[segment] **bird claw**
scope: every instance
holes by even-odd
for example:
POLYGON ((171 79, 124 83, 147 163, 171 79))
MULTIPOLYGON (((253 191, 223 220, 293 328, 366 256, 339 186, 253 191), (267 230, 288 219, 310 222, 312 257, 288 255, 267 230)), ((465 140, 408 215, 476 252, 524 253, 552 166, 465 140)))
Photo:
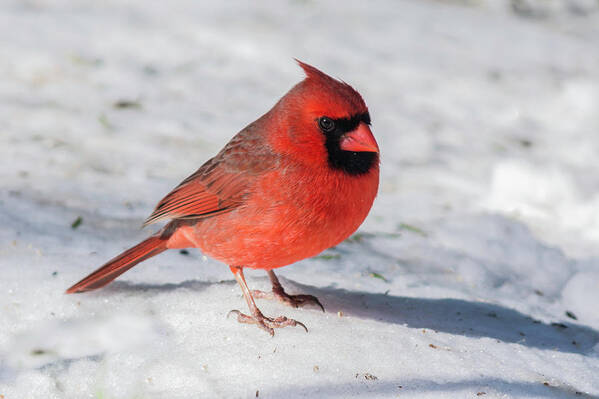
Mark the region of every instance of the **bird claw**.
POLYGON ((323 306, 318 299, 318 298, 312 295, 303 294, 299 295, 288 295, 285 291, 281 290, 282 291, 275 290, 268 292, 257 290, 253 290, 251 295, 255 298, 272 300, 275 299, 287 305, 295 308, 302 307, 306 305, 314 305, 320 307, 323 312, 326 312, 323 306))
POLYGON ((280 316, 276 318, 272 318, 266 317, 261 314, 250 316, 243 313, 237 310, 231 310, 227 315, 227 319, 232 314, 237 315, 237 321, 241 323, 250 324, 256 324, 260 328, 266 331, 272 336, 274 336, 274 328, 281 328, 289 326, 302 326, 307 333, 308 331, 307 327, 302 323, 293 319, 290 319, 284 316, 280 316))

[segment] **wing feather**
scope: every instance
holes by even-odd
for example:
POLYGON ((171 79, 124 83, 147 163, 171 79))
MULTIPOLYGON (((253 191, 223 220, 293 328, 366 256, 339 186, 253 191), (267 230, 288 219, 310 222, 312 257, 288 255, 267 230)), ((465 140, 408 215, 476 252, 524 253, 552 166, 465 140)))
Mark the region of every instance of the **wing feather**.
POLYGON ((191 219, 207 217, 231 211, 242 204, 247 195, 251 194, 252 187, 258 175, 274 167, 277 162, 277 156, 272 151, 266 142, 263 130, 259 128, 261 118, 240 132, 213 158, 208 161, 193 174, 187 178, 160 201, 150 216, 144 221, 144 226, 166 219, 191 219))

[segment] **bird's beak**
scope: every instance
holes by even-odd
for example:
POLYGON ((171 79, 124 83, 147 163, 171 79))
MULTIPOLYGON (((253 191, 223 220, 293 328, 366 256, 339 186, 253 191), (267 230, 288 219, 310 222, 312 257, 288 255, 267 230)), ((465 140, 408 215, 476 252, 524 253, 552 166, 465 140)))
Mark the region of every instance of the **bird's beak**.
POLYGON ((374 152, 378 153, 379 149, 376 141, 368 125, 363 122, 361 122, 356 129, 343 135, 340 142, 340 148, 345 151, 358 152, 374 152))

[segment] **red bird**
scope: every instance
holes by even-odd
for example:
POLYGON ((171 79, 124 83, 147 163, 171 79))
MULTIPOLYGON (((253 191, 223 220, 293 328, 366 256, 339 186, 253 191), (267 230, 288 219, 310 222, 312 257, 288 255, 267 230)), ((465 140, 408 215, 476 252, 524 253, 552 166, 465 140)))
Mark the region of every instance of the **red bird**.
POLYGON ((321 253, 320 252, 341 242, 353 233, 367 216, 377 193, 379 181, 379 149, 370 129, 370 116, 362 97, 350 86, 327 75, 310 65, 297 61, 305 72, 306 78, 295 86, 276 103, 272 109, 239 132, 216 156, 209 160, 160 201, 143 226, 162 220, 171 219, 159 232, 119 255, 68 289, 66 293, 77 293, 100 288, 140 262, 166 250, 194 247, 229 266, 241 288, 251 315, 234 310, 239 322, 255 324, 273 335, 273 328, 299 325, 307 329, 301 322, 284 317, 270 318, 263 315, 254 302, 255 297, 276 299, 294 307, 312 303, 322 307, 317 298, 310 295, 287 295, 272 270, 321 253), (249 290, 243 274, 243 267, 266 270, 272 284, 272 293, 249 290))

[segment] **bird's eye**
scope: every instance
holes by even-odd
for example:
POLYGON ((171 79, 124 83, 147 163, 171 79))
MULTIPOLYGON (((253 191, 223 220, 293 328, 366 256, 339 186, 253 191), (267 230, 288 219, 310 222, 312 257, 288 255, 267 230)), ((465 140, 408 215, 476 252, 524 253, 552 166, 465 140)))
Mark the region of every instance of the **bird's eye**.
POLYGON ((321 130, 326 133, 329 133, 335 130, 335 122, 331 119, 327 117, 321 117, 318 122, 321 130))

